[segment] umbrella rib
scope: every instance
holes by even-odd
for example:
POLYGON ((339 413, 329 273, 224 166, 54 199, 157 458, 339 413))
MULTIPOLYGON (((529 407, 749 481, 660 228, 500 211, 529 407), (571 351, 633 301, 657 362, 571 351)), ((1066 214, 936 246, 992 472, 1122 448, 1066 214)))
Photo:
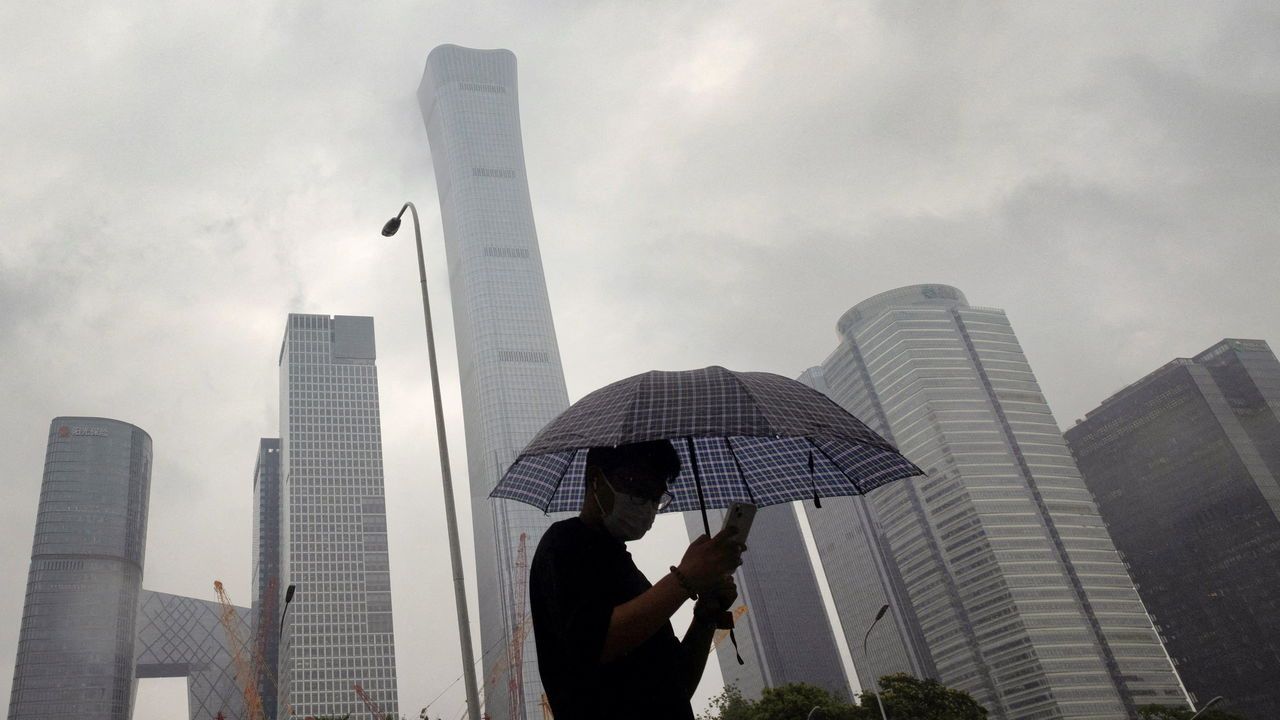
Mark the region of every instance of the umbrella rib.
POLYGON ((731 437, 725 436, 726 446, 738 472, 738 476, 742 479, 742 484, 747 496, 751 501, 753 505, 758 505, 755 496, 752 492, 743 467, 733 448, 733 442, 731 437))
MULTIPOLYGON (((827 461, 849 480, 852 485, 858 490, 859 495, 864 494, 858 479, 853 477, 840 466, 818 443, 816 438, 806 438, 814 448, 818 450, 827 461)), ((816 485, 815 483, 815 495, 817 494, 816 485)))
POLYGON ((742 390, 746 396, 750 398, 761 416, 765 421, 771 434, 778 436, 776 430, 773 426, 772 418, 767 415, 764 410, 764 406, 750 389, 735 372, 726 371, 734 381, 742 390))

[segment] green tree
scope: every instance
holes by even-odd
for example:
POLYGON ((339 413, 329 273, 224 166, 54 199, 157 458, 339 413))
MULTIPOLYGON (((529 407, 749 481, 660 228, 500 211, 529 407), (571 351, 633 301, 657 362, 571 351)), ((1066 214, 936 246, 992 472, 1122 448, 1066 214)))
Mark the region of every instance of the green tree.
MULTIPOLYGON (((903 673, 883 676, 879 683, 887 715, 894 720, 984 720, 989 714, 968 692, 949 688, 934 680, 922 680, 903 673)), ((865 692, 861 694, 861 709, 875 711, 875 718, 879 717, 875 693, 865 692)))
MULTIPOLYGON (((1185 707, 1175 707, 1153 704, 1138 706, 1138 719, 1143 720, 1190 720, 1196 713, 1185 707)), ((1199 716, 1198 720, 1247 720, 1243 716, 1214 708, 1211 708, 1199 716)))
POLYGON ((707 712, 700 716, 698 720, 754 720, 753 709, 754 703, 745 699, 735 685, 727 685, 721 693, 713 697, 707 712))
POLYGON ((851 704, 819 687, 803 683, 794 683, 764 690, 761 700, 753 704, 750 720, 795 720, 805 718, 815 708, 814 718, 824 720, 873 720, 871 716, 855 705, 851 704))

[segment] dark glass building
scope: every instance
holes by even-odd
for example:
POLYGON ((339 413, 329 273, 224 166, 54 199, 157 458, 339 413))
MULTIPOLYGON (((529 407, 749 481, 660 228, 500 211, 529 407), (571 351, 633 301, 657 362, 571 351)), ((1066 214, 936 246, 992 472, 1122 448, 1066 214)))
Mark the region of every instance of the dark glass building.
MULTIPOLYGON (((759 699, 766 688, 801 682, 824 688, 839 698, 851 699, 851 692, 837 645, 793 504, 760 507, 751 531, 751 551, 743 555, 743 564, 734 575, 740 596, 737 606, 747 609, 735 620, 737 645, 723 641, 715 648, 725 685, 735 685, 748 699, 759 699), (745 661, 738 664, 738 653, 745 661)), ((691 540, 705 532, 699 513, 683 513, 691 540)), ((713 530, 722 526, 724 510, 708 511, 713 530)))
POLYGON ((285 589, 279 585, 280 564, 280 440, 276 438, 261 438, 254 473, 254 499, 252 576, 253 592, 252 620, 254 651, 261 659, 257 684, 266 720, 276 720, 277 692, 278 636, 277 629, 285 589))
POLYGON ((1201 704, 1217 694, 1225 697, 1223 706, 1256 720, 1280 717, 1280 484, 1280 363, 1264 341, 1226 339, 1191 359, 1176 359, 1110 398, 1065 433, 1066 440, 1154 619, 1187 687, 1201 704))

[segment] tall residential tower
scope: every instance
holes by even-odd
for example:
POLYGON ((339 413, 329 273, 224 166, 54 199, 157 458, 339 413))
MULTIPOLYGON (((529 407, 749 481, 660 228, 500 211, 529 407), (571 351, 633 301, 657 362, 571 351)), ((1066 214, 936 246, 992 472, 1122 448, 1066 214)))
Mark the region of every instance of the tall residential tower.
MULTIPOLYGON (((941 285, 916 285, 885 292, 855 305, 837 323, 840 345, 821 366, 829 395, 896 445, 928 476, 885 486, 866 496, 879 532, 883 533, 941 682, 970 691, 996 719, 1119 718, 1135 716, 1135 706, 1147 703, 1186 704, 1185 694, 1073 460, 1003 310, 970 307, 957 289, 941 285)), ((837 530, 814 521, 813 529, 820 554, 842 546, 827 537, 837 530)), ((884 578, 869 574, 858 583, 884 585, 884 578)))
POLYGON ((279 649, 279 709, 292 708, 290 717, 355 715, 366 711, 352 688, 356 682, 389 714, 398 715, 398 701, 373 317, 289 314, 280 355, 280 398, 281 566, 277 592, 295 584, 297 598, 287 614, 279 649))
POLYGON ((484 654, 486 713, 496 720, 536 713, 543 696, 527 614, 517 568, 522 537, 530 557, 551 520, 535 509, 517 503, 492 501, 487 497, 501 475, 536 432, 569 405, 534 224, 521 138, 515 56, 508 50, 476 50, 444 44, 430 52, 418 96, 430 144, 446 245, 461 383, 477 570, 476 589, 484 654), (507 692, 516 685, 523 689, 514 700, 507 692), (510 639, 524 637, 515 647, 510 639))
POLYGON ((1204 703, 1217 694, 1225 697, 1223 706, 1252 718, 1280 718, 1280 369, 1280 363, 1264 341, 1228 338, 1190 359, 1176 359, 1108 399, 1064 435, 1134 577, 1188 688, 1204 703))

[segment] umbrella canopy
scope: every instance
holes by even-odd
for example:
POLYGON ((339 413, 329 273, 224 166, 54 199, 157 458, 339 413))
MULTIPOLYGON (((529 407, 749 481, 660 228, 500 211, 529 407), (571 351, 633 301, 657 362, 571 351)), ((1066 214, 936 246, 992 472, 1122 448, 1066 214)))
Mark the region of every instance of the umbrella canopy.
POLYGON ((862 494, 895 480, 924 474, 879 435, 820 392, 794 380, 771 373, 733 372, 717 366, 682 372, 651 371, 613 383, 580 399, 538 433, 500 480, 490 496, 524 502, 548 512, 579 511, 585 496, 584 477, 588 448, 667 439, 681 456, 681 473, 668 487, 674 499, 665 511, 703 510, 722 508, 737 500, 760 506, 827 497, 862 494))

